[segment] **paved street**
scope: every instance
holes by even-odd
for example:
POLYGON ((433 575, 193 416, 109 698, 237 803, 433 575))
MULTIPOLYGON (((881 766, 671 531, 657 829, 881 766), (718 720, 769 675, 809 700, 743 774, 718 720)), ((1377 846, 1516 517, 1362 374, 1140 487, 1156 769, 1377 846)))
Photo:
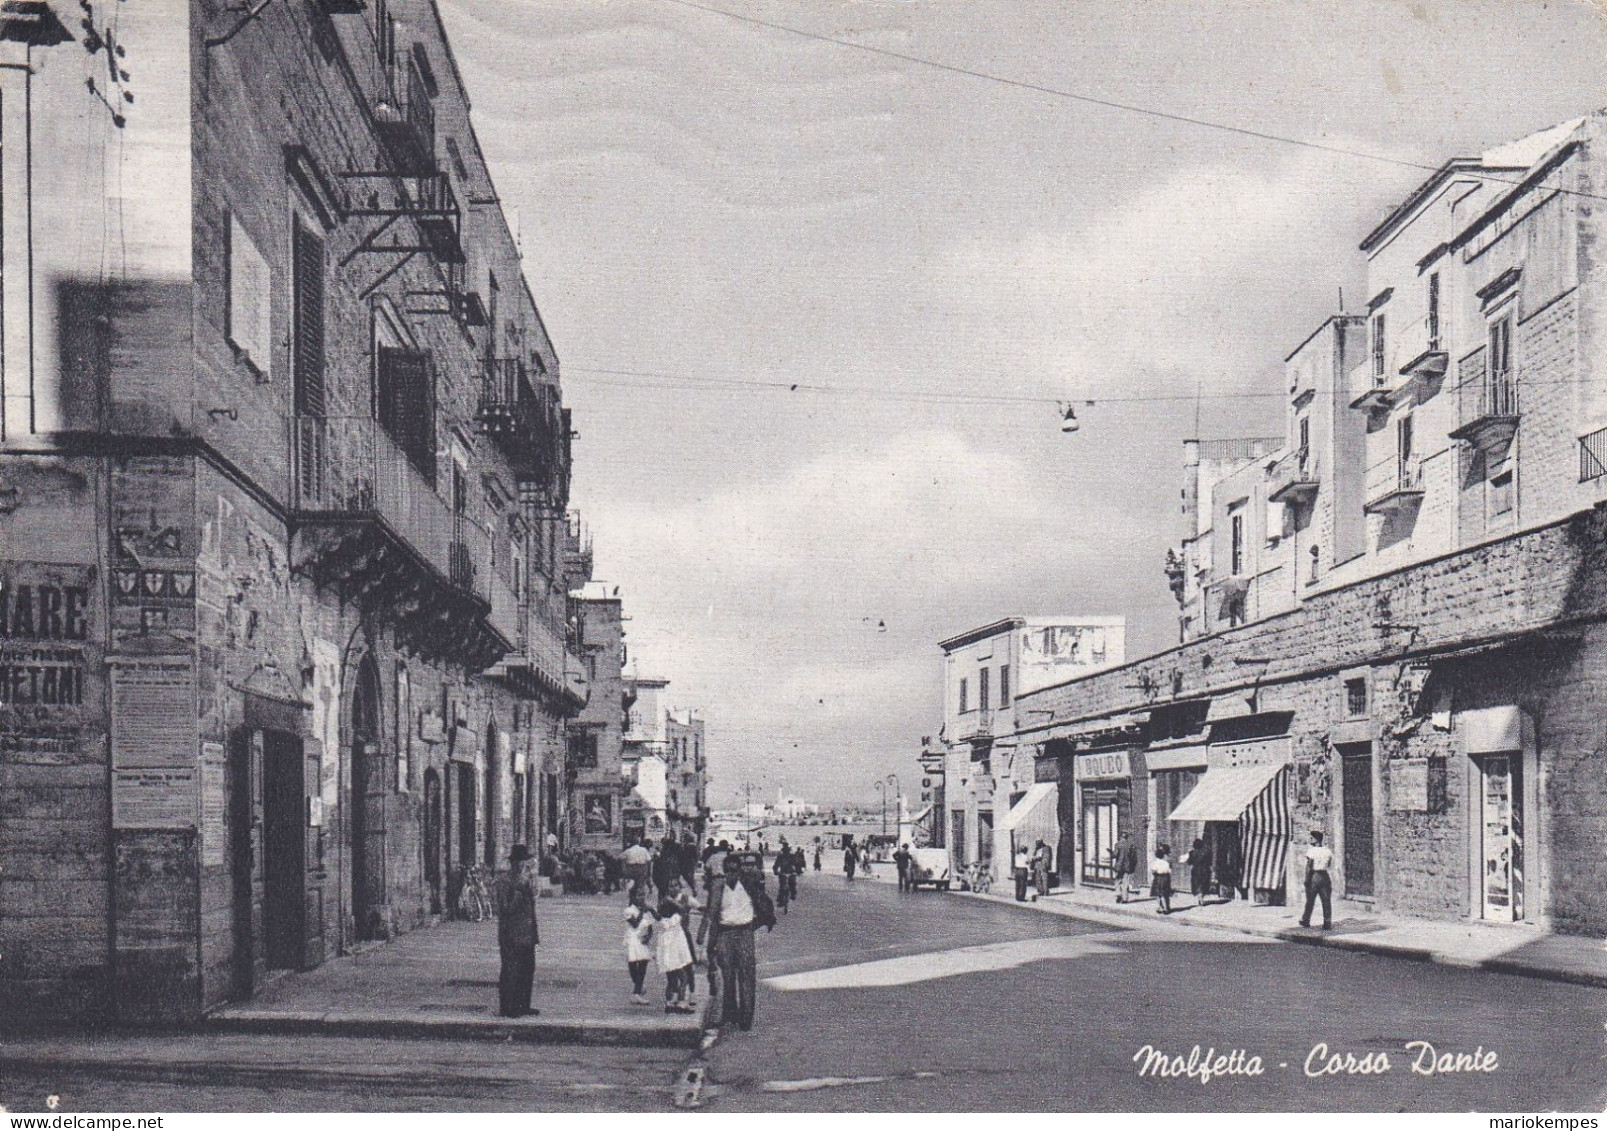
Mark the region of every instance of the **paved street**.
MULTIPOLYGON (((891 883, 854 883, 829 874, 804 877, 800 902, 759 945, 762 984, 755 1030, 727 1034, 709 1056, 703 1108, 712 1111, 1108 1109, 1323 1110, 1600 1110, 1607 1098, 1600 1057, 1607 991, 1318 948, 1098 913, 1067 917, 956 895, 899 895, 891 883), (1146 1043, 1185 1058, 1192 1046, 1262 1059, 1260 1076, 1141 1078, 1132 1057, 1146 1043), (1496 1071, 1427 1077, 1412 1074, 1404 1045, 1413 1039, 1431 1042, 1439 1052, 1495 1051, 1496 1071), (1302 1065, 1318 1042, 1364 1066, 1370 1054, 1388 1053, 1389 1072, 1308 1078, 1302 1065)), ((60 1096, 60 1111, 475 1110, 653 1111, 667 1109, 690 1054, 679 1049, 227 1033, 199 1035, 10 1038, 0 1045, 0 1102, 13 1110, 39 1110, 48 1094, 60 1096)))
POLYGON ((900 895, 890 886, 810 876, 794 913, 760 944, 761 986, 755 1030, 723 1039, 710 1058, 709 1110, 950 1110, 1027 1109, 1401 1110, 1532 1109, 1601 1110, 1607 1093, 1600 1057, 1607 991, 1308 947, 1159 923, 1089 922, 957 896, 900 895), (1140 1078, 1132 1057, 1146 1043, 1186 1057, 1192 1045, 1262 1057, 1264 1075, 1212 1078, 1140 1078), (1497 1071, 1426 1077, 1412 1074, 1405 1043, 1430 1041, 1438 1052, 1496 1050, 1497 1071), (1389 1073, 1306 1077, 1302 1063, 1318 1042, 1356 1058, 1387 1051, 1389 1073))

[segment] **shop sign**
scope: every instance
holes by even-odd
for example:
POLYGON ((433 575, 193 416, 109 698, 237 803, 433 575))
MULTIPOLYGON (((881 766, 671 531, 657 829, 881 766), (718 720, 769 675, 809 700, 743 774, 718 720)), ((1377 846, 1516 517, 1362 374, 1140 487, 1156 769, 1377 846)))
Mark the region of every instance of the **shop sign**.
POLYGON ((1077 769, 1077 779, 1082 780, 1107 779, 1124 779, 1130 777, 1131 773, 1129 752, 1124 750, 1104 753, 1079 756, 1076 761, 1077 769))

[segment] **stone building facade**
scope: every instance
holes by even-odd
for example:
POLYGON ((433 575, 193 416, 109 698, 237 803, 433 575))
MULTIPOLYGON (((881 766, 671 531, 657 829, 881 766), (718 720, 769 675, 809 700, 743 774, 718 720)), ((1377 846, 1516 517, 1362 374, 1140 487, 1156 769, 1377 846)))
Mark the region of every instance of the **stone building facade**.
MULTIPOLYGON (((1128 829, 1149 855, 1164 841, 1180 851, 1202 838, 1212 851, 1215 885, 1270 902, 1298 897, 1300 849, 1315 829, 1335 848, 1335 891, 1345 905, 1406 915, 1598 934, 1607 924, 1596 890, 1602 882, 1603 661, 1607 644, 1607 353, 1599 336, 1607 303, 1597 198, 1607 165, 1607 116, 1596 114, 1440 168, 1362 242, 1370 279, 1366 312, 1333 317, 1287 358, 1288 431, 1279 447, 1244 441, 1234 460, 1205 468, 1197 447, 1186 454, 1185 513, 1193 543, 1168 563, 1183 617, 1178 648, 1020 698, 1018 741, 1034 747, 1038 776, 1086 798, 1116 780, 1129 803, 1128 829)), ((1062 871, 1076 883, 1110 883, 1091 825, 1098 807, 1072 802, 1062 871)))
POLYGON ((561 809, 568 721, 587 700, 567 614, 569 430, 558 367, 469 119, 469 102, 432 0, 234 6, 192 3, 45 5, 0 14, 0 112, 8 141, 0 166, 4 210, 0 473, 0 1014, 14 1024, 69 1018, 177 1021, 253 993, 274 970, 303 969, 449 912, 467 866, 496 867, 513 843, 544 837, 561 809))
POLYGON ((633 697, 624 673, 626 652, 623 610, 617 589, 593 583, 573 593, 571 600, 578 641, 589 689, 588 702, 570 723, 566 775, 570 810, 568 847, 578 851, 619 851, 624 847, 626 783, 624 773, 624 738, 633 697))

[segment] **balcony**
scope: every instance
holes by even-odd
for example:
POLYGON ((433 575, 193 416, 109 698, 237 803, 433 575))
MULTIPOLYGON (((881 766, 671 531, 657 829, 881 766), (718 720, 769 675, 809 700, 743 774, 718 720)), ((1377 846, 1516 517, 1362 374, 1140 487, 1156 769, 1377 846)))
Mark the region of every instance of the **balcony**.
POLYGON ((567 480, 567 414, 562 410, 557 389, 553 385, 532 383, 522 358, 494 358, 486 361, 477 417, 482 432, 500 448, 521 480, 552 488, 567 480))
MULTIPOLYGON (((961 714, 957 720, 955 741, 962 742, 980 740, 984 743, 994 735, 995 713, 993 709, 984 707, 961 714)), ((973 759, 977 756, 973 749, 973 759)))
POLYGON ((366 417, 306 417, 295 419, 292 568, 318 585, 331 588, 366 612, 391 620, 403 642, 420 651, 482 669, 503 655, 510 645, 490 626, 489 541, 484 531, 452 510, 399 447, 374 420, 366 417))
POLYGON ((395 56, 381 71, 380 88, 373 105, 373 116, 376 132, 396 172, 409 177, 436 173, 434 108, 423 73, 416 59, 410 54, 395 56))
MULTIPOLYGON (((506 655, 486 672, 490 677, 500 679, 526 697, 543 698, 556 704, 560 713, 573 714, 584 708, 589 699, 589 686, 582 661, 570 645, 568 627, 562 614, 567 601, 560 597, 556 604, 530 590, 527 603, 516 612, 521 618, 519 643, 516 650, 506 655)), ((493 610, 499 598, 493 590, 493 610)))
POLYGON ((1299 449, 1288 453, 1275 463, 1269 472, 1269 500, 1288 505, 1304 506, 1313 503, 1320 486, 1317 457, 1308 449, 1299 449))
POLYGON ((1462 389, 1458 427, 1450 433, 1451 438, 1465 441, 1486 452, 1498 452, 1507 449, 1516 431, 1520 416, 1518 385, 1513 375, 1509 373, 1495 378, 1469 384, 1462 389))
POLYGON ((1421 503, 1424 493, 1421 462, 1411 459, 1390 458, 1369 469, 1364 509, 1369 514, 1394 514, 1417 507, 1421 503))

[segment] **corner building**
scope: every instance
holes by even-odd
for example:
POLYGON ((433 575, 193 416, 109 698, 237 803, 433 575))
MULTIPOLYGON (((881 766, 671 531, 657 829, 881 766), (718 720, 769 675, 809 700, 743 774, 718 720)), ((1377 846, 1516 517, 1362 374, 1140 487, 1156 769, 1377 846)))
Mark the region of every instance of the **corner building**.
POLYGON ((468 865, 497 868, 514 842, 541 839, 559 815, 567 720, 586 702, 561 576, 571 455, 557 364, 469 120, 469 101, 431 0, 354 0, 239 6, 181 1, 132 5, 35 3, 0 12, 0 124, 9 140, 0 159, 3 241, 0 420, 0 1015, 11 1025, 68 1019, 187 1020, 227 1000, 249 998, 275 970, 303 969, 449 913, 468 865))
MULTIPOLYGON (((1298 900, 1306 832, 1321 829, 1334 849, 1337 908, 1596 935, 1607 929, 1607 911, 1595 894, 1607 879, 1602 735, 1607 644, 1607 281, 1600 253, 1607 178, 1607 116, 1597 112, 1477 156, 1448 160, 1362 241, 1369 279, 1366 311, 1335 314, 1287 357, 1285 436, 1186 445, 1182 546, 1167 563, 1181 611, 1177 648, 1017 699, 1018 739, 1081 783, 1119 766, 1149 811, 1134 833, 1150 852, 1163 840, 1181 852, 1200 836, 1213 847, 1214 880, 1264 903, 1298 900)), ((1096 860, 1066 860, 1076 883, 1108 883, 1096 860)), ((1085 827, 1073 838, 1081 854, 1092 842, 1085 827)))

